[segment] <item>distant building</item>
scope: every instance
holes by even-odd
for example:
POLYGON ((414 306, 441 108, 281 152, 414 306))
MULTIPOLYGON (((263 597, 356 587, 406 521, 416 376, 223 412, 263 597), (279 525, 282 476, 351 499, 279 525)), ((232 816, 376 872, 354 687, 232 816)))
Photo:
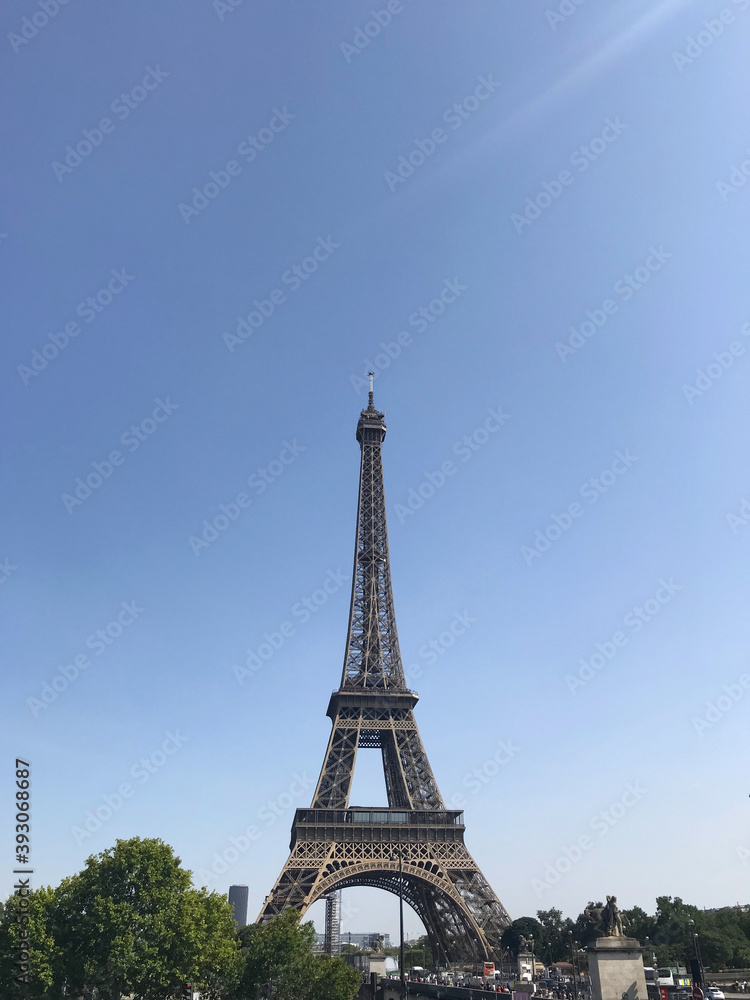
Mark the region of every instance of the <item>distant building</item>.
POLYGON ((229 887, 228 900, 234 911, 234 918, 239 927, 247 925, 248 893, 248 885, 232 885, 229 887))
POLYGON ((335 891, 325 896, 326 909, 325 916, 325 937, 323 951, 330 956, 336 956, 340 954, 340 929, 341 891, 335 891))
MULTIPOLYGON (((371 933, 340 932, 340 945, 342 949, 346 946, 350 945, 362 948, 373 948, 377 942, 378 938, 383 938, 383 945, 386 949, 391 947, 389 933, 381 934, 377 932, 371 933)), ((324 945, 325 934, 316 934, 316 944, 324 945)))

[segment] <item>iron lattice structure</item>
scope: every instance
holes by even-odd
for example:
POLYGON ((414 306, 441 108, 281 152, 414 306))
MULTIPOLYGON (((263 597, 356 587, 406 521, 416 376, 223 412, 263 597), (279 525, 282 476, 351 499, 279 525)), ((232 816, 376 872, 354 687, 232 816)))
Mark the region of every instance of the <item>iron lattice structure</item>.
POLYGON ((295 811, 289 857, 258 919, 267 920, 291 906, 303 913, 320 897, 353 886, 371 886, 402 895, 423 921, 435 956, 443 963, 500 957, 500 938, 511 919, 464 845, 463 813, 446 809, 431 769, 413 713, 418 696, 406 687, 398 640, 391 581, 381 448, 386 432, 383 414, 375 409, 371 389, 368 408, 361 412, 356 434, 361 450, 361 460, 355 553, 349 623, 341 686, 331 696, 327 714, 332 719, 332 731, 311 807, 295 811), (386 809, 349 808, 349 798, 358 748, 381 749, 388 801, 386 809))

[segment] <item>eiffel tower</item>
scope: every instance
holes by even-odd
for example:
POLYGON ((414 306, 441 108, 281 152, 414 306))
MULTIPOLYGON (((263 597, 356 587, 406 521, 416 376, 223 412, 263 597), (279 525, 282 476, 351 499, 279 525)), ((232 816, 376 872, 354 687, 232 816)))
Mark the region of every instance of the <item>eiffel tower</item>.
POLYGON ((413 713, 418 696, 407 688, 399 649, 391 582, 382 463, 382 444, 386 434, 384 414, 375 409, 371 376, 368 408, 362 410, 355 433, 361 448, 361 461, 353 581, 346 649, 340 688, 332 694, 327 712, 332 721, 332 732, 310 809, 296 809, 291 835, 291 853, 258 918, 261 923, 293 906, 303 913, 318 899, 337 890, 358 886, 376 887, 403 896, 423 922, 436 960, 443 964, 500 957, 500 938, 511 919, 464 845, 463 812, 446 808, 431 769, 413 713), (381 750, 388 803, 386 808, 348 807, 357 748, 377 748, 381 750))

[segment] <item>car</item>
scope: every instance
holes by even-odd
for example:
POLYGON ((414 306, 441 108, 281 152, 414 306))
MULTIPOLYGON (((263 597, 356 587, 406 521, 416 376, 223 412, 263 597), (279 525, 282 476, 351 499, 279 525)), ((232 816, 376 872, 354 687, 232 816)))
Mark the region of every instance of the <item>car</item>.
POLYGON ((708 1000, 725 1000, 725 996, 723 991, 717 987, 708 986, 704 988, 704 997, 708 1000))

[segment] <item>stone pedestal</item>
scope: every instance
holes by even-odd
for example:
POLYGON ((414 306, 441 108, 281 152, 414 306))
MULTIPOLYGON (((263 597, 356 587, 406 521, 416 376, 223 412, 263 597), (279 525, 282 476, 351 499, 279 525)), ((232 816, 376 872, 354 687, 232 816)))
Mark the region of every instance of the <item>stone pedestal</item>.
POLYGON ((623 1000, 623 996, 630 1000, 648 1000, 641 949, 639 943, 636 939, 619 936, 599 938, 587 947, 593 1000, 623 1000))
POLYGON ((369 954, 369 975, 376 974, 378 978, 386 976, 386 960, 387 956, 384 954, 374 953, 369 954))

